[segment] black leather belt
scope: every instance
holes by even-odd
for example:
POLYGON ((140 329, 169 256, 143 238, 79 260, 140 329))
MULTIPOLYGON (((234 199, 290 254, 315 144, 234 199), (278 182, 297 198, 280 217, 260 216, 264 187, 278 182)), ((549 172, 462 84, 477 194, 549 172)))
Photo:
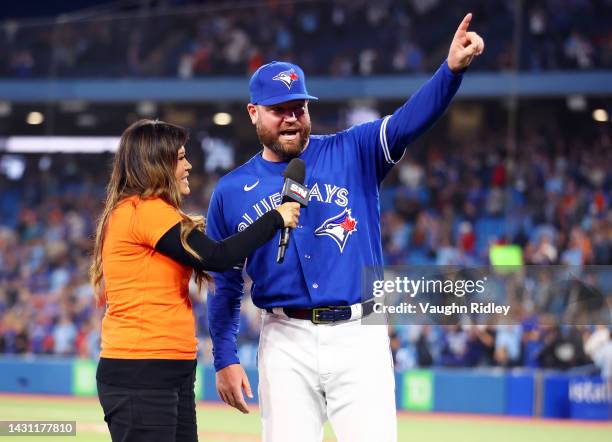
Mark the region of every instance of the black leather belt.
MULTIPOLYGON (((282 308, 283 313, 290 318, 305 320, 309 320, 315 324, 326 324, 354 319, 362 318, 369 315, 373 312, 374 300, 361 303, 361 315, 353 315, 352 306, 330 306, 318 307, 310 309, 306 308, 282 308)), ((266 309, 267 312, 274 313, 272 309, 266 309)))

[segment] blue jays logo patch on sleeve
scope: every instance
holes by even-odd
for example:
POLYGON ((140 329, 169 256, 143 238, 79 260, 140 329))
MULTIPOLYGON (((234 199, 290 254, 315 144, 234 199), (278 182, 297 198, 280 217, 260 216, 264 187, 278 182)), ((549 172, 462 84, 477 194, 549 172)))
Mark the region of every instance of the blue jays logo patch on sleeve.
POLYGON ((328 236, 332 238, 339 247, 341 253, 342 253, 350 235, 356 231, 357 220, 351 217, 351 209, 345 208, 341 213, 323 222, 321 226, 317 228, 314 232, 316 236, 328 236))
POLYGON ((283 83, 290 89, 293 82, 298 80, 299 78, 298 74, 296 73, 294 69, 289 70, 281 72, 275 76, 274 75, 273 80, 281 81, 283 83))

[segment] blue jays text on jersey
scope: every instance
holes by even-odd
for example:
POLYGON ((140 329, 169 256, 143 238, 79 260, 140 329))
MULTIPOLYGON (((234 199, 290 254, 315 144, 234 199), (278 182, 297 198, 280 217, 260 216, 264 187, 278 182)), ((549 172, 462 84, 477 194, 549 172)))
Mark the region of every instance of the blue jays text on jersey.
MULTIPOLYGON (((306 166, 305 185, 310 188, 308 208, 301 210, 299 226, 293 231, 283 264, 276 264, 277 241, 272 240, 251 254, 246 261, 246 271, 253 281, 252 300, 259 308, 287 307, 313 308, 317 306, 350 305, 361 301, 361 273, 365 267, 383 267, 380 225, 379 185, 393 165, 400 160, 407 145, 430 127, 443 113, 460 86, 462 75, 453 73, 445 62, 429 81, 392 115, 331 135, 312 135, 307 147, 300 155, 306 166)), ((207 233, 212 239, 220 240, 244 229, 264 213, 280 204, 283 175, 287 162, 267 162, 259 154, 221 179, 212 197, 207 218, 207 233)), ((226 272, 214 274, 216 289, 208 298, 208 312, 216 370, 238 362, 236 342, 243 285, 241 269, 237 268, 226 272)))
MULTIPOLYGON (((317 183, 313 183, 309 190, 308 197, 309 202, 311 201, 324 202, 328 204, 335 204, 341 207, 345 207, 348 203, 348 189, 331 184, 324 184, 321 186, 317 183), (319 187, 324 189, 322 194, 319 187)), ((242 231, 266 212, 275 208, 281 204, 281 192, 275 192, 254 203, 246 212, 242 214, 242 220, 238 226, 237 231, 242 231)), ((248 184, 244 188, 249 189, 248 184)))

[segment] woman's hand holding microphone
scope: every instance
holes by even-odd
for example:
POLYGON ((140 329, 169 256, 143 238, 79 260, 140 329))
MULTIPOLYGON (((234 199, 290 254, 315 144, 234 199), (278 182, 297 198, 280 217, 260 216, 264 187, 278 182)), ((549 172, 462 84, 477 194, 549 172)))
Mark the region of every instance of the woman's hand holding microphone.
POLYGON ((280 205, 276 209, 281 215, 284 221, 284 227, 295 228, 298 223, 300 212, 300 204, 295 202, 288 202, 280 205))

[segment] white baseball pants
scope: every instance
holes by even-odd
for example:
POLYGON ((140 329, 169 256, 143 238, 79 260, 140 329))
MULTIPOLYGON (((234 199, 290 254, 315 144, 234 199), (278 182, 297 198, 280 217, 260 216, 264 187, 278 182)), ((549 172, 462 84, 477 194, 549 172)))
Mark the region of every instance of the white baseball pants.
POLYGON ((397 442, 394 370, 386 326, 362 325, 361 320, 345 321, 332 324, 315 325, 311 321, 289 318, 264 311, 258 356, 259 384, 259 399, 262 418, 262 442, 321 442, 323 438, 323 424, 329 419, 339 442, 397 442))

